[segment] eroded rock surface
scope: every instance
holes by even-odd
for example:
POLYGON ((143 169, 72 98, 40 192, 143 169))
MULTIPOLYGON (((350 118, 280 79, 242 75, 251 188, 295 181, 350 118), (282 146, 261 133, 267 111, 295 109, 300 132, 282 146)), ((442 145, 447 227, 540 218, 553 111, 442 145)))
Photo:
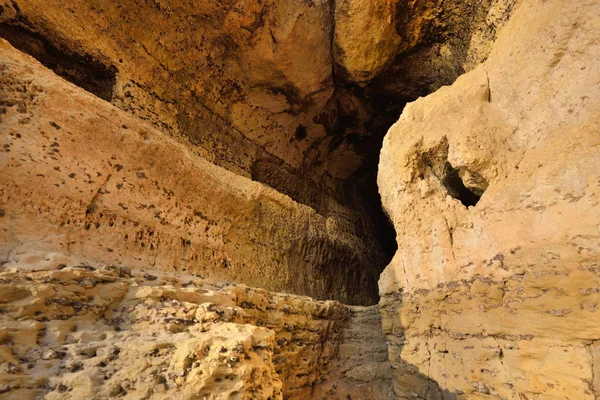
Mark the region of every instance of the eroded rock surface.
POLYGON ((23 258, 55 252, 82 256, 99 262, 148 267, 198 274, 209 279, 250 284, 272 290, 282 290, 324 298, 335 298, 347 303, 368 304, 376 301, 377 262, 381 263, 381 252, 367 246, 354 226, 343 219, 325 217, 266 186, 213 165, 146 124, 62 79, 4 41, 0 45, 2 71, 0 93, 2 97, 0 172, 0 257, 7 266, 21 263, 23 258))
POLYGON ((378 307, 345 306, 335 301, 317 301, 309 297, 269 292, 244 285, 216 284, 192 275, 156 272, 119 266, 96 266, 62 255, 44 268, 35 263, 25 263, 0 273, 0 394, 7 399, 41 398, 54 399, 108 398, 185 399, 209 398, 214 399, 346 399, 350 398, 389 399, 391 395, 391 370, 378 307))
POLYGON ((379 184, 384 205, 395 224, 399 249, 379 281, 384 328, 390 343, 390 360, 394 369, 395 394, 400 398, 594 399, 599 395, 597 350, 600 331, 598 308, 600 229, 600 139, 600 74, 596 64, 600 56, 600 41, 598 37, 600 6, 596 0, 575 2, 530 0, 521 2, 499 36, 487 61, 449 86, 408 105, 386 137, 381 156, 379 184))
POLYGON ((255 399, 308 398, 313 385, 327 377, 329 362, 336 352, 348 312, 345 307, 334 301, 319 302, 307 297, 272 293, 242 285, 215 285, 193 276, 181 274, 156 274, 152 271, 130 270, 126 267, 59 264, 51 269, 24 271, 20 267, 0 274, 1 294, 1 315, 0 379, 4 398, 38 398, 42 395, 49 399, 114 398, 234 398, 255 399))

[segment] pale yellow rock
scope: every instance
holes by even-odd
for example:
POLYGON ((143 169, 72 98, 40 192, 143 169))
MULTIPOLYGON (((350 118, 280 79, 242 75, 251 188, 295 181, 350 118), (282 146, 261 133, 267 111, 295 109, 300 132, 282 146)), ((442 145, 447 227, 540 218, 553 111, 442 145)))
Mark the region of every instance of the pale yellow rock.
POLYGON ((599 181, 600 161, 600 71, 595 61, 600 57, 600 3, 590 0, 570 4, 560 1, 523 0, 517 6, 512 17, 500 33, 487 60, 451 85, 408 105, 397 123, 388 132, 382 149, 378 181, 384 206, 395 224, 399 249, 379 281, 382 312, 390 344, 390 359, 395 369, 395 391, 398 398, 456 396, 469 399, 497 398, 592 399, 600 394, 592 384, 597 366, 590 346, 600 339, 600 325, 596 314, 599 281, 597 259, 600 243, 599 181), (397 382, 411 383, 411 388, 397 382))
POLYGON ((32 294, 29 304, 22 305, 18 297, 0 304, 0 386, 3 398, 102 399, 117 397, 163 399, 175 398, 246 399, 306 399, 313 393, 336 393, 337 398, 356 397, 365 390, 374 399, 387 399, 391 384, 391 372, 377 306, 348 308, 334 301, 319 302, 304 296, 274 293, 245 286, 209 284, 189 275, 156 273, 154 280, 147 280, 148 271, 133 270, 125 277, 116 268, 86 267, 0 273, 0 280, 9 288, 22 288, 32 294), (337 356, 341 344, 352 345, 361 340, 365 341, 360 354, 337 356), (96 286, 79 286, 81 280, 95 280, 96 286), (199 297, 189 297, 191 281, 199 297), (201 293, 212 293, 208 303, 201 293), (364 362, 366 371, 355 369, 364 362), (356 371, 345 377, 344 372, 352 369, 356 371), (373 382, 364 382, 367 375, 373 382), (119 292, 114 287, 126 288, 119 292))
POLYGON ((333 55, 337 63, 344 69, 344 73, 349 75, 345 78, 364 86, 372 79, 380 74, 385 67, 389 66, 397 52, 401 39, 396 30, 396 5, 394 1, 386 0, 369 1, 361 0, 335 0, 335 26, 333 48, 333 55))

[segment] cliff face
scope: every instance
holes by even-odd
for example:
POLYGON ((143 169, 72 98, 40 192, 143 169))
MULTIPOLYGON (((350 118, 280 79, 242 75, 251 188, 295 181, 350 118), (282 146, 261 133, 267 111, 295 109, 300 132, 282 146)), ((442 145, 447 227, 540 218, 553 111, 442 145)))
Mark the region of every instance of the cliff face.
POLYGON ((595 64, 600 55, 598 34, 600 5, 595 1, 523 1, 496 41, 486 62, 458 79, 456 83, 408 105, 383 142, 378 182, 383 203, 395 225, 399 249, 380 279, 381 305, 395 379, 395 391, 398 397, 452 398, 591 399, 599 395, 597 342, 600 338, 600 323, 597 317, 599 277, 598 273, 600 169, 598 126, 600 122, 600 74, 595 64))
POLYGON ((357 235, 331 218, 326 218, 268 187, 209 163, 137 119, 59 78, 33 60, 2 42, 2 118, 3 146, 0 180, 1 187, 0 248, 5 267, 21 263, 24 257, 38 257, 43 265, 47 253, 63 253, 98 262, 190 273, 214 280, 241 282, 273 290, 285 290, 321 298, 331 296, 346 302, 371 303, 377 288, 367 286, 378 273, 373 262, 380 254, 364 244, 357 235), (362 270, 341 267, 364 265, 362 270))

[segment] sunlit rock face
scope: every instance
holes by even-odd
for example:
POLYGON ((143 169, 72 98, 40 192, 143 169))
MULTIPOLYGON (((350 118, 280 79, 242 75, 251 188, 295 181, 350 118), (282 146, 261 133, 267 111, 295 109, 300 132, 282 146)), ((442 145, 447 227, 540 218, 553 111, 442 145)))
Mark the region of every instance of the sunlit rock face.
POLYGON ((395 370, 395 393, 401 398, 524 398, 591 399, 598 395, 597 341, 600 337, 597 313, 599 279, 598 262, 600 215, 598 202, 600 159, 598 128, 600 120, 600 74, 594 64, 600 56, 598 33, 600 5, 595 0, 572 3, 530 0, 521 2, 495 43, 487 61, 458 79, 453 85, 408 105, 383 142, 378 181, 383 203, 396 228, 399 249, 379 281, 384 330, 390 342, 390 359, 395 370))

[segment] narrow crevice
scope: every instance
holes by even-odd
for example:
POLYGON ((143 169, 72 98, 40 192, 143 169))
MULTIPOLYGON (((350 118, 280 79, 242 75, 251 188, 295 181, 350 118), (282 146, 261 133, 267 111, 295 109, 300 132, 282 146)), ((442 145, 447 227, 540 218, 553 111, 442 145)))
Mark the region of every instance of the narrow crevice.
POLYGON ((117 68, 112 65, 106 65, 89 55, 83 55, 63 51, 39 34, 20 26, 15 26, 4 23, 0 25, 0 37, 8 41, 12 46, 36 59, 43 65, 52 70, 58 75, 100 98, 107 101, 112 100, 114 87, 116 82, 117 68))

